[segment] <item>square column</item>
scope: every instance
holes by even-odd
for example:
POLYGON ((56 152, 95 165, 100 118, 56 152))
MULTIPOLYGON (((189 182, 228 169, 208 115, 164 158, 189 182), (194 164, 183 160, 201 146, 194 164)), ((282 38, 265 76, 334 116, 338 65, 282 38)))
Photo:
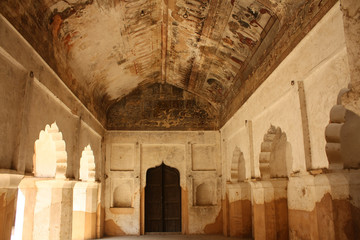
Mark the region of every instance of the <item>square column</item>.
POLYGON ((18 185, 23 177, 23 175, 18 174, 0 173, 0 234, 0 239, 9 240, 11 236, 12 227, 15 221, 15 217, 17 197, 17 189, 18 185))
POLYGON ((72 235, 72 220, 73 198, 73 188, 75 181, 57 180, 36 181, 37 192, 34 213, 34 218, 33 239, 71 239, 72 235))
POLYGON ((252 194, 253 239, 289 239, 288 232, 288 217, 287 194, 287 178, 280 178, 276 179, 270 179, 266 181, 250 181, 252 194))
POLYGON ((99 184, 95 182, 77 182, 74 187, 74 193, 73 211, 72 226, 73 230, 72 235, 72 239, 91 239, 96 238, 97 216, 97 208, 98 192, 98 188, 99 184))

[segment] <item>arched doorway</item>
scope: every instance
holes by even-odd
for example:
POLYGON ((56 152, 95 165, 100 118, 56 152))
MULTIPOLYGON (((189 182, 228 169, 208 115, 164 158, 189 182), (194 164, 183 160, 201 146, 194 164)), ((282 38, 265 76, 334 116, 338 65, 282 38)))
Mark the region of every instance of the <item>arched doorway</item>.
POLYGON ((167 166, 164 163, 159 166, 148 170, 146 176, 145 201, 145 232, 181 232, 181 199, 180 176, 178 170, 167 166))

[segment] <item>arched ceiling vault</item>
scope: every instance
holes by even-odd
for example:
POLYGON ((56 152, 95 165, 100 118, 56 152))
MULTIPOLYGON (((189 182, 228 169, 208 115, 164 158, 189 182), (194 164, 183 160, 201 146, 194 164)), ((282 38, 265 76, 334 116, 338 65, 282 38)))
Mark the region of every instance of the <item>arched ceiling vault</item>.
MULTIPOLYGON (((127 109, 126 102, 154 100, 153 96, 147 97, 143 95, 136 97, 136 93, 149 94, 160 85, 165 86, 167 97, 161 101, 183 101, 185 107, 191 99, 193 105, 189 109, 202 108, 210 117, 209 123, 205 119, 193 129, 217 129, 237 110, 302 38, 336 1, 332 0, 35 0, 1 0, 0 11, 32 45, 83 103, 105 124, 106 118, 110 119, 127 109), (173 95, 182 91, 182 95, 173 95)), ((142 119, 134 119, 134 125, 125 127, 109 119, 107 125, 114 128, 145 129, 135 126, 142 119)), ((143 108, 156 106, 142 103, 143 108)), ((132 117, 140 118, 147 114, 132 117)), ((172 104, 166 104, 170 109, 172 104)))

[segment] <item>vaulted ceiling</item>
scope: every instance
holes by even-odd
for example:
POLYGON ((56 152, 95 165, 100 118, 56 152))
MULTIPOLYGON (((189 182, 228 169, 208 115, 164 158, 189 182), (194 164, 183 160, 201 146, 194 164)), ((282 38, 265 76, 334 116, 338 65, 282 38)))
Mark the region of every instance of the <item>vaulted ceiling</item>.
POLYGON ((332 0, 32 0, 1 0, 0 11, 18 30, 40 54, 74 93, 105 126, 112 129, 218 129, 246 100, 336 1, 332 0))

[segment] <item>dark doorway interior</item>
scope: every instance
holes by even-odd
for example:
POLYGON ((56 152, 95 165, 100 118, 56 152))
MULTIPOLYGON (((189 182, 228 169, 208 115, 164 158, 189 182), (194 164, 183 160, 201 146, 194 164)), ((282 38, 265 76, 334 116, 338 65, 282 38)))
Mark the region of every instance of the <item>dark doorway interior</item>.
POLYGON ((145 232, 181 232, 181 199, 180 176, 178 170, 167 166, 164 163, 158 167, 149 169, 146 175, 145 202, 145 232))

